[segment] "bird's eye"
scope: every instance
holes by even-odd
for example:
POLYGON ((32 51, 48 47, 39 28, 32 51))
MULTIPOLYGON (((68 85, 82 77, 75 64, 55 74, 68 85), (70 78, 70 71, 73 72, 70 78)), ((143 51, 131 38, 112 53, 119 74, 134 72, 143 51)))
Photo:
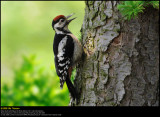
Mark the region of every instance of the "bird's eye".
POLYGON ((64 22, 64 19, 61 19, 61 22, 64 22))

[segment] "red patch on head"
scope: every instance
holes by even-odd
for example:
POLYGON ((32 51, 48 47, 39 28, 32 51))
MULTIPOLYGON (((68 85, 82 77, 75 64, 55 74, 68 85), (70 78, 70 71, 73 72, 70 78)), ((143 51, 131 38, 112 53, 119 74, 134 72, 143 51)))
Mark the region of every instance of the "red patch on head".
POLYGON ((65 18, 65 16, 63 15, 59 15, 57 16, 52 20, 55 21, 56 21, 61 18, 65 18))

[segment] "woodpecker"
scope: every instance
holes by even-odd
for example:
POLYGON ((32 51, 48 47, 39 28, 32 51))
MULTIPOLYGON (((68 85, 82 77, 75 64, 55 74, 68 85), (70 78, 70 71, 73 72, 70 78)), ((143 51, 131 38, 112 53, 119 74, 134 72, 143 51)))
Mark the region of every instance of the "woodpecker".
POLYGON ((55 64, 56 72, 60 79, 60 88, 62 89, 65 82, 66 82, 68 89, 73 99, 77 99, 78 97, 77 92, 75 88, 70 79, 72 71, 72 70, 80 60, 82 55, 82 46, 78 39, 72 34, 68 28, 69 23, 76 18, 68 19, 74 14, 72 14, 68 16, 60 15, 56 16, 53 20, 52 23, 52 27, 54 31, 55 29, 55 33, 53 45, 54 58, 55 64))

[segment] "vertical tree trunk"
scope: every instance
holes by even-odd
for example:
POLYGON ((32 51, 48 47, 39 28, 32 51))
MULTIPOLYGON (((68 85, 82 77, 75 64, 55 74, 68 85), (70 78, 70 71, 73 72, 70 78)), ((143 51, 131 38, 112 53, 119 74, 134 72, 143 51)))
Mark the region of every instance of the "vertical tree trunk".
MULTIPOLYGON (((138 18, 127 21, 120 20, 121 16, 117 9, 118 1, 87 1, 86 4, 85 15, 83 24, 82 29, 82 43, 84 47, 84 51, 87 53, 87 57, 81 62, 77 68, 76 78, 74 82, 77 89, 80 95, 80 99, 77 105, 82 106, 113 106, 117 105, 124 106, 158 106, 159 102, 159 44, 159 14, 158 16, 159 11, 151 7, 146 8, 145 13, 140 14, 138 18)), ((74 104, 71 100, 71 105, 75 105, 74 104)))

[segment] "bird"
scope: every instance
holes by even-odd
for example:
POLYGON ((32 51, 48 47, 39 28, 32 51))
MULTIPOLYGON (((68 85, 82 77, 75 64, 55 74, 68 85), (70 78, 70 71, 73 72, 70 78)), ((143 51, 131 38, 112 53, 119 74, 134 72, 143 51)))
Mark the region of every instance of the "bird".
POLYGON ((66 82, 68 89, 73 100, 78 99, 78 94, 74 86, 71 81, 71 74, 74 67, 78 64, 81 59, 83 51, 83 50, 82 46, 80 42, 76 37, 76 36, 72 34, 70 30, 68 29, 68 25, 77 17, 70 19, 69 19, 74 13, 71 14, 67 16, 61 15, 56 16, 52 21, 52 27, 55 32, 53 44, 54 60, 56 71, 57 74, 60 80, 60 88, 63 89, 63 86, 65 82, 66 82))

